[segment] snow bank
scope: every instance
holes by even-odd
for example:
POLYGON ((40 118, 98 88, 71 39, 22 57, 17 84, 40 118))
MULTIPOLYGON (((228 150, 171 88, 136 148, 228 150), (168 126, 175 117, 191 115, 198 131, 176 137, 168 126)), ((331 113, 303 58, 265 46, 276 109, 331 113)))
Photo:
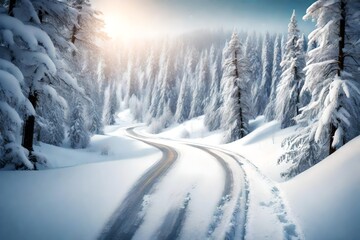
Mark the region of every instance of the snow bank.
POLYGON ((95 136, 89 148, 81 150, 67 149, 44 144, 37 146, 37 150, 48 158, 50 167, 57 168, 43 171, 0 171, 0 239, 96 239, 105 224, 124 198, 131 187, 141 175, 161 157, 160 151, 145 144, 128 138, 119 136, 123 130, 118 127, 107 136, 95 136))
POLYGON ((280 185, 285 193, 292 208, 302 227, 306 239, 360 239, 360 205, 359 201, 360 197, 360 137, 357 137, 330 156, 322 161, 318 164, 289 181, 280 185))
MULTIPOLYGON (((291 136, 296 131, 296 127, 292 127, 285 129, 280 129, 280 123, 274 121, 266 123, 264 116, 260 116, 255 119, 250 121, 249 125, 250 133, 240 140, 227 144, 220 145, 222 147, 232 151, 238 153, 248 159, 258 167, 264 175, 277 182, 285 181, 282 179, 280 174, 287 169, 288 165, 284 164, 278 165, 277 162, 278 158, 284 153, 284 149, 280 146, 285 138, 291 136)), ((211 132, 207 128, 204 124, 204 116, 200 116, 200 117, 189 120, 181 124, 174 125, 164 130, 155 136, 162 138, 189 141, 197 143, 217 146, 222 142, 224 132, 220 130, 211 132)), ((143 134, 154 136, 148 133, 146 128, 144 128, 143 134)))
MULTIPOLYGON (((181 124, 175 124, 172 126, 163 130, 162 132, 155 136, 162 138, 175 139, 183 139, 190 140, 194 142, 198 142, 210 144, 220 144, 223 136, 223 131, 218 131, 210 132, 204 124, 204 116, 199 116, 201 117, 194 118, 185 122, 181 124)), ((149 129, 145 129, 148 131, 149 133, 149 129)))

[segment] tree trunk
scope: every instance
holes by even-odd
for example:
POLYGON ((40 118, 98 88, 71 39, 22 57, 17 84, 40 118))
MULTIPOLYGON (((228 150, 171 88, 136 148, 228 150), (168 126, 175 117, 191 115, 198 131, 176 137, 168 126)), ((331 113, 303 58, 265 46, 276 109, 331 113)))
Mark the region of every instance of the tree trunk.
MULTIPOLYGON (((34 134, 35 120, 35 116, 33 115, 29 115, 25 121, 23 129, 23 140, 22 144, 24 148, 26 148, 29 152, 29 154, 30 156, 33 151, 33 142, 34 134)), ((36 92, 32 93, 31 91, 28 98, 32 105, 35 110, 36 108, 37 102, 38 100, 38 96, 36 92)))
MULTIPOLYGON (((341 77, 341 73, 344 69, 344 52, 343 50, 345 46, 345 25, 346 19, 345 2, 342 0, 340 3, 340 9, 341 17, 339 25, 339 35, 340 39, 339 41, 338 64, 338 68, 337 75, 341 77)), ((334 140, 334 136, 336 131, 336 128, 333 123, 330 123, 329 131, 330 135, 329 148, 329 155, 330 155, 336 151, 336 148, 332 146, 334 140)))
MULTIPOLYGON (((245 136, 245 134, 243 131, 244 127, 243 118, 243 114, 241 106, 239 109, 239 110, 240 132, 239 130, 240 135, 239 138, 241 138, 245 136)), ((236 50, 235 52, 235 57, 234 61, 235 67, 235 71, 236 79, 239 79, 238 59, 238 54, 236 50)), ((236 97, 238 101, 238 103, 239 107, 241 104, 241 90, 239 84, 235 82, 236 83, 234 83, 237 88, 237 95, 236 97)))
POLYGON ((76 40, 76 35, 77 31, 78 31, 76 26, 74 24, 72 31, 71 41, 74 45, 76 40))
POLYGON ((40 21, 40 23, 43 23, 44 13, 43 11, 39 10, 38 13, 38 17, 40 21))
POLYGON ((14 16, 13 11, 14 8, 16 3, 16 0, 10 0, 9 2, 8 11, 8 15, 13 17, 14 16))

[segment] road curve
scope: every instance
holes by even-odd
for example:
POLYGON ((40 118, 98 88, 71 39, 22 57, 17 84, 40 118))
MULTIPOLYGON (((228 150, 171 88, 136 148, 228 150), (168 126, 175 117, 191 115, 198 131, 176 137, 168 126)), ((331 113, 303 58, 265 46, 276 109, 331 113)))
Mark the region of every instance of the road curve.
MULTIPOLYGON (((143 142, 159 149, 163 155, 160 161, 148 170, 135 184, 119 207, 115 212, 105 227, 99 238, 104 240, 117 239, 132 239, 143 220, 143 216, 138 213, 141 213, 144 196, 149 194, 154 186, 165 174, 175 162, 179 155, 176 150, 169 145, 162 144, 154 142, 141 135, 136 133, 133 127, 126 130, 128 136, 132 138, 143 142)), ((226 235, 226 239, 233 239, 235 235, 240 236, 240 240, 245 238, 246 208, 248 197, 244 187, 240 197, 234 194, 234 181, 235 177, 233 173, 233 169, 229 166, 228 162, 221 157, 218 153, 225 154, 237 162, 234 155, 221 149, 187 142, 169 140, 179 143, 204 151, 218 161, 224 171, 225 177, 224 187, 221 199, 219 200, 217 209, 214 213, 213 220, 209 227, 207 235, 208 238, 213 238, 212 234, 219 226, 222 221, 222 207, 233 198, 238 201, 241 196, 241 209, 232 209, 233 215, 238 214, 243 214, 242 221, 235 221, 242 226, 239 235, 232 232, 237 230, 231 229, 226 235)), ((187 202, 183 208, 169 213, 161 227, 160 234, 155 238, 164 239, 174 239, 178 238, 186 218, 187 202)), ((243 181, 247 184, 247 178, 243 181)))
POLYGON ((143 142, 157 148, 162 152, 162 159, 152 167, 137 181, 119 207, 115 212, 105 227, 99 238, 104 240, 117 239, 131 239, 142 222, 142 217, 138 214, 141 210, 144 196, 150 193, 151 190, 158 181, 171 167, 175 162, 178 157, 178 153, 171 147, 161 144, 147 141, 134 132, 133 128, 128 128, 126 131, 130 137, 143 142))
MULTIPOLYGON (((209 239, 215 238, 212 235, 221 222, 221 215, 224 213, 220 209, 228 202, 233 198, 238 202, 238 208, 231 210, 233 217, 231 225, 230 223, 231 228, 225 234, 224 239, 245 239, 246 233, 246 228, 245 228, 247 220, 248 191, 249 191, 248 185, 248 181, 247 176, 241 165, 237 160, 239 156, 234 153, 216 147, 193 143, 185 142, 181 141, 182 143, 193 147, 201 150, 207 153, 215 158, 220 164, 225 172, 225 184, 221 199, 218 204, 218 208, 213 217, 213 221, 209 227, 207 237, 209 239), (225 161, 219 154, 220 153, 226 155, 234 161, 239 168, 242 173, 242 179, 243 185, 239 196, 235 196, 234 178, 233 169, 229 166, 229 162, 225 161)), ((241 181, 238 178, 237 181, 241 181)))

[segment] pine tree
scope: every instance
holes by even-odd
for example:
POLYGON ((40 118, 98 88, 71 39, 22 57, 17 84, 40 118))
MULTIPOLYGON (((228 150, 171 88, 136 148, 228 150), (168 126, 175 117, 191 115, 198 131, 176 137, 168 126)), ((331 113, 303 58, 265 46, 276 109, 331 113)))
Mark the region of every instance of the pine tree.
POLYGON ((207 126, 210 131, 213 131, 219 129, 221 125, 221 115, 220 111, 222 102, 221 95, 220 83, 221 77, 219 73, 219 61, 220 63, 219 57, 215 52, 214 46, 212 46, 210 52, 210 76, 211 80, 210 93, 210 99, 207 106, 205 110, 204 124, 207 126))
POLYGON ((267 104, 268 103, 271 90, 272 79, 272 75, 273 53, 273 46, 272 39, 269 33, 266 33, 265 38, 263 42, 262 53, 262 76, 259 90, 255 96, 255 111, 256 115, 261 115, 263 114, 267 104))
POLYGON ((204 51, 201 56, 197 68, 197 75, 196 82, 194 82, 195 85, 192 99, 195 101, 192 101, 192 105, 190 113, 190 117, 192 118, 197 117, 204 114, 204 111, 209 94, 209 80, 210 76, 209 67, 209 62, 208 55, 207 51, 204 51))
POLYGON ((303 71, 304 47, 300 37, 296 19, 295 11, 293 11, 288 28, 288 36, 284 54, 283 59, 281 63, 282 69, 282 73, 278 88, 276 103, 276 107, 277 117, 281 124, 281 128, 284 128, 295 125, 294 117, 296 117, 300 112, 300 93, 304 76, 303 71))
POLYGON ((156 118, 160 118, 164 114, 168 115, 169 113, 164 111, 166 107, 169 107, 171 113, 174 115, 176 111, 177 100, 178 94, 177 96, 176 81, 176 75, 174 67, 174 60, 171 54, 171 49, 167 48, 166 52, 163 53, 166 54, 162 57, 163 67, 160 71, 158 80, 161 82, 158 110, 156 118))
POLYGON ((270 95, 269 102, 265 110, 265 117, 267 121, 271 121, 275 119, 276 117, 276 113, 275 109, 276 105, 277 91, 278 86, 281 76, 282 70, 280 65, 281 63, 282 58, 281 51, 281 37, 278 35, 275 40, 274 55, 273 61, 272 78, 271 92, 270 95))
POLYGON ((191 96, 190 85, 188 81, 188 75, 184 74, 180 89, 179 98, 178 98, 176 110, 175 115, 175 120, 179 123, 181 123, 189 119, 190 112, 191 108, 191 96))
POLYGON ((90 133, 95 134, 103 134, 103 124, 100 116, 101 116, 97 110, 95 106, 96 105, 92 105, 90 111, 89 109, 90 124, 89 129, 90 133))
POLYGON ((248 133, 248 125, 250 114, 248 90, 248 75, 247 71, 248 65, 239 39, 237 34, 234 32, 228 45, 224 51, 223 76, 221 80, 223 100, 222 111, 222 127, 225 131, 224 141, 229 142, 234 141, 243 137, 248 133))
MULTIPOLYGON (((47 94, 55 99, 59 96, 54 88, 48 83, 48 77, 56 73, 56 67, 54 63, 55 56, 55 48, 49 36, 43 31, 34 25, 39 24, 40 21, 35 12, 31 2, 24 0, 21 6, 27 6, 27 13, 32 15, 32 21, 25 24, 14 16, 22 12, 21 9, 17 9, 18 5, 14 0, 13 5, 9 5, 9 12, 12 16, 8 16, 4 14, 0 14, 0 31, 2 34, 6 32, 6 38, 1 38, 0 45, 4 46, 0 52, 2 58, 12 62, 16 66, 20 69, 24 76, 24 82, 21 86, 24 93, 28 94, 28 99, 35 110, 38 103, 38 94, 47 94), (23 39, 20 42, 16 39, 23 39)), ((32 160, 35 161, 33 151, 33 142, 35 122, 35 112, 26 112, 23 136, 23 146, 28 150, 32 160)), ((27 161, 26 167, 31 168, 27 161)))
POLYGON ((252 79, 251 88, 252 101, 251 105, 252 113, 253 116, 257 116, 259 111, 257 107, 256 102, 257 99, 258 98, 254 97, 259 95, 261 91, 260 85, 262 77, 262 63, 261 58, 262 40, 262 36, 257 36, 254 32, 254 34, 248 36, 245 43, 245 53, 247 57, 249 63, 250 75, 250 79, 252 79))
POLYGON ((37 135, 35 136, 37 141, 42 141, 42 142, 58 146, 62 144, 65 137, 65 125, 66 121, 65 116, 65 111, 68 107, 67 103, 65 99, 61 99, 61 102, 57 100, 55 101, 50 97, 46 95, 39 95, 39 105, 37 109, 37 114, 38 114, 36 123, 35 128, 37 135))
MULTIPOLYGON (((33 164, 28 159, 27 154, 27 150, 25 149, 19 144, 22 124, 23 123, 22 118, 24 114, 34 114, 34 110, 29 102, 22 92, 20 84, 24 84, 24 77, 20 70, 13 64, 9 61, 0 58, 0 103, 0 168, 9 165, 15 168, 20 168, 24 166, 29 169, 33 169, 33 164)), ((0 20, 5 22, 8 18, 3 18, 0 14, 0 20)), ((1 34, 1 27, 0 32, 1 34)))
POLYGON ((309 36, 309 45, 316 41, 317 46, 309 52, 309 57, 306 69, 306 77, 304 87, 311 92, 311 102, 306 106, 301 114, 297 119, 298 123, 306 126, 300 132, 286 141, 287 151, 278 161, 291 161, 295 164, 283 175, 287 177, 291 177, 307 169, 335 151, 360 133, 359 121, 360 111, 358 107, 360 103, 359 81, 354 77, 359 74, 358 69, 359 50, 358 41, 360 24, 358 20, 360 3, 356 1, 338 0, 330 2, 322 0, 318 0, 308 8, 307 13, 304 18, 317 20, 316 28, 309 36))
POLYGON ((70 127, 68 133, 70 144, 72 148, 83 148, 87 147, 90 141, 90 136, 88 130, 87 130, 85 121, 84 116, 84 112, 83 105, 78 97, 75 97, 73 101, 73 105, 72 109, 70 113, 70 127))
POLYGON ((145 73, 146 82, 147 86, 146 87, 144 105, 144 109, 148 110, 150 107, 153 100, 153 97, 152 92, 155 86, 156 79, 158 72, 158 66, 157 64, 158 60, 154 49, 151 49, 150 57, 148 58, 145 73))
POLYGON ((118 101, 116 93, 116 89, 115 84, 112 84, 107 90, 105 107, 104 116, 103 115, 104 123, 107 125, 111 125, 115 124, 115 115, 118 109, 118 101))

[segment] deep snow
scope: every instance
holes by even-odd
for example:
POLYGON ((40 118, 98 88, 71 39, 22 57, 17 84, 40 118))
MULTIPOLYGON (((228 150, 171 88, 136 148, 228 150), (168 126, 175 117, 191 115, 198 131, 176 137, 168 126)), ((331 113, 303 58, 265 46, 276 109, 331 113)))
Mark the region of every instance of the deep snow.
MULTIPOLYGON (((280 124, 275 121, 265 123, 264 118, 261 116, 250 122, 251 133, 242 139, 232 143, 220 145, 221 147, 238 153, 246 158, 257 167, 250 170, 255 172, 249 175, 253 178, 252 194, 252 203, 249 208, 248 235, 249 239, 269 238, 263 232, 270 232, 275 230, 271 222, 275 220, 271 216, 281 219, 283 211, 289 211, 292 219, 284 220, 284 231, 290 232, 293 226, 298 225, 301 236, 306 239, 360 239, 360 190, 359 186, 360 180, 360 136, 353 140, 333 154, 305 172, 288 181, 281 178, 280 173, 287 169, 287 164, 278 165, 277 160, 285 150, 280 147, 283 140, 298 130, 296 126, 280 130, 280 124), (277 190, 269 192, 274 186, 277 190)), ((190 141, 211 145, 221 144, 222 136, 222 131, 209 132, 203 124, 203 116, 178 125, 177 124, 157 135, 159 137, 190 141)), ((272 237, 278 236, 274 231, 272 237)))
MULTIPOLYGON (((55 147, 42 143, 35 148, 48 158, 50 170, 34 171, 0 171, 0 239, 96 239, 107 221, 131 187, 141 175, 161 157, 160 151, 141 142, 126 137, 123 127, 131 125, 132 119, 128 109, 119 115, 118 125, 106 127, 106 135, 93 136, 89 148, 82 150, 55 147)), ((154 141, 167 142, 166 138, 175 139, 210 145, 235 152, 246 158, 241 160, 248 179, 249 195, 248 213, 246 227, 247 239, 273 239, 298 237, 308 239, 360 239, 360 202, 360 189, 358 185, 360 181, 360 137, 353 140, 334 154, 288 182, 279 177, 286 165, 277 165, 277 158, 282 154, 281 141, 296 131, 296 127, 281 130, 277 122, 264 123, 263 117, 259 117, 250 124, 253 131, 246 137, 233 143, 221 145, 222 131, 209 132, 202 122, 203 116, 180 125, 176 125, 155 136, 146 133, 146 127, 138 128, 139 132, 159 139, 154 141)), ((184 227, 182 238, 194 237, 205 238, 204 230, 211 221, 224 181, 224 172, 216 161, 200 151, 192 152, 181 144, 174 143, 174 147, 181 151, 182 157, 158 184, 151 194, 144 197, 144 223, 134 237, 140 239, 156 235, 160 225, 167 216, 167 210, 172 210, 185 205, 192 216, 184 227), (207 219, 204 223, 199 219, 207 219), (194 226, 199 230, 195 233, 194 226)))
MULTIPOLYGON (((141 142, 121 136, 94 136, 89 148, 82 150, 76 150, 51 146, 46 144, 41 144, 36 148, 48 158, 49 164, 53 169, 38 171, 0 171, 0 239, 96 239, 113 212, 124 198, 128 190, 143 173, 161 157, 161 152, 141 142), (108 155, 102 155, 107 151, 103 149, 107 149, 108 155)), ((122 130, 112 127, 110 134, 122 135, 122 130)))

